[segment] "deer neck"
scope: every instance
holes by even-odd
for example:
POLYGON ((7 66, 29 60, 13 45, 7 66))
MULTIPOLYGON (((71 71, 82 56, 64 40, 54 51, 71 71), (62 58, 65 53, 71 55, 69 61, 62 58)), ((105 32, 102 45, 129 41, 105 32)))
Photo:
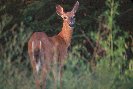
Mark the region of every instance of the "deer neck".
POLYGON ((69 26, 69 25, 65 20, 63 23, 63 26, 61 31, 58 35, 64 39, 65 43, 69 46, 72 38, 73 29, 75 28, 69 26))

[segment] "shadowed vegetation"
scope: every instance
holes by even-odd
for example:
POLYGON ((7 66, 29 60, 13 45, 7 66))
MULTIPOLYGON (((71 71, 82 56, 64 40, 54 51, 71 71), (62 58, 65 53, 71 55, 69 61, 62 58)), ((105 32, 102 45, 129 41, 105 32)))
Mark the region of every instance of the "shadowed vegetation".
MULTIPOLYGON (((70 46, 69 50, 69 54, 64 66, 63 85, 63 89, 133 89, 133 84, 132 86, 133 78, 133 25, 132 27, 133 21, 133 8, 133 2, 130 0, 79 0, 80 5, 76 15, 76 22, 72 40, 71 48, 70 46)), ((36 31, 40 31, 47 32, 48 36, 52 36, 58 33, 61 29, 62 25, 62 21, 60 17, 56 13, 55 6, 58 4, 62 5, 65 9, 65 11, 69 11, 76 1, 77 0, 0 0, 0 71, 0 89, 35 89, 34 79, 27 51, 27 43, 32 33, 36 31)), ((53 89, 53 82, 52 75, 50 72, 47 78, 47 89, 53 89)))

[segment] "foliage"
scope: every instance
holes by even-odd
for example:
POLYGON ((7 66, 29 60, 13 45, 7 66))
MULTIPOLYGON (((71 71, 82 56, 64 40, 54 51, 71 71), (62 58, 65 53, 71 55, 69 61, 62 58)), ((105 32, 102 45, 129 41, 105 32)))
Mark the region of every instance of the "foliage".
MULTIPOLYGON (((103 5, 105 7, 97 7, 99 3, 97 0, 97 2, 82 0, 80 0, 80 7, 76 17, 77 18, 74 32, 72 42, 72 46, 70 47, 69 54, 64 67, 63 78, 63 89, 133 89, 132 81, 133 83, 133 57, 127 57, 132 55, 133 50, 132 46, 128 47, 128 41, 125 39, 132 38, 132 35, 131 35, 121 27, 117 19, 118 19, 121 13, 120 10, 120 1, 112 0, 106 0, 103 5), (100 50, 104 50, 104 54, 102 56, 97 52, 100 50), (92 46, 93 51, 92 52, 88 49, 87 45, 92 46), (92 66, 91 60, 95 61, 95 65, 92 66), (91 44, 86 44, 86 40, 93 43, 91 44), (129 55, 128 55, 127 50, 131 50, 129 55), (88 6, 91 2, 92 5, 88 6), (98 11, 95 10, 98 9, 98 11)), ((0 76, 0 89, 35 89, 35 85, 33 76, 31 66, 29 62, 29 58, 27 52, 27 43, 29 38, 34 31, 45 31, 49 36, 56 34, 60 31, 61 26, 60 17, 57 16, 55 12, 55 3, 62 3, 63 7, 69 8, 73 3, 68 1, 46 0, 12 0, 10 1, 6 0, 4 1, 0 1, 0 71, 1 69, 0 76)), ((53 89, 53 82, 52 75, 49 75, 47 79, 47 89, 53 89)))

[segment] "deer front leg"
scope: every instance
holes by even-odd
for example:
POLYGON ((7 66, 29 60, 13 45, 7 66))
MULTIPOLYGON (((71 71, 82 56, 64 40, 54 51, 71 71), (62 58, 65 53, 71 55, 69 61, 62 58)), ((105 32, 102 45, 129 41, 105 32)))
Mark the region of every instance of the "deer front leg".
POLYGON ((63 69, 65 62, 66 57, 67 59, 67 51, 68 50, 64 51, 65 50, 61 51, 59 59, 60 59, 59 64, 59 68, 58 66, 59 69, 58 76, 60 83, 60 89, 62 89, 62 81, 63 83, 62 79, 63 73, 63 69))
POLYGON ((63 69, 63 65, 59 65, 59 72, 58 76, 60 83, 60 89, 62 89, 62 77, 63 69))
POLYGON ((52 65, 52 70, 54 83, 54 89, 57 89, 57 81, 58 83, 57 78, 58 80, 57 76, 58 78, 57 73, 57 61, 55 59, 52 65))
POLYGON ((62 60, 59 64, 59 68, 58 66, 59 70, 58 75, 58 79, 60 83, 60 89, 62 89, 62 80, 63 70, 64 64, 64 60, 62 58, 62 60))
POLYGON ((54 85, 54 89, 57 89, 57 81, 58 83, 57 78, 57 73, 56 68, 52 68, 53 75, 54 85))

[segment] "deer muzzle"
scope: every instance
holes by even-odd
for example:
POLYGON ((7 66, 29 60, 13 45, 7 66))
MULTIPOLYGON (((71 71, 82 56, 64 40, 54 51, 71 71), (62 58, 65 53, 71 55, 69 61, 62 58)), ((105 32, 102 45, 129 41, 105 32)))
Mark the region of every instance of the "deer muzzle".
POLYGON ((73 17, 71 17, 70 20, 69 25, 70 27, 74 27, 75 22, 75 18, 73 17))

